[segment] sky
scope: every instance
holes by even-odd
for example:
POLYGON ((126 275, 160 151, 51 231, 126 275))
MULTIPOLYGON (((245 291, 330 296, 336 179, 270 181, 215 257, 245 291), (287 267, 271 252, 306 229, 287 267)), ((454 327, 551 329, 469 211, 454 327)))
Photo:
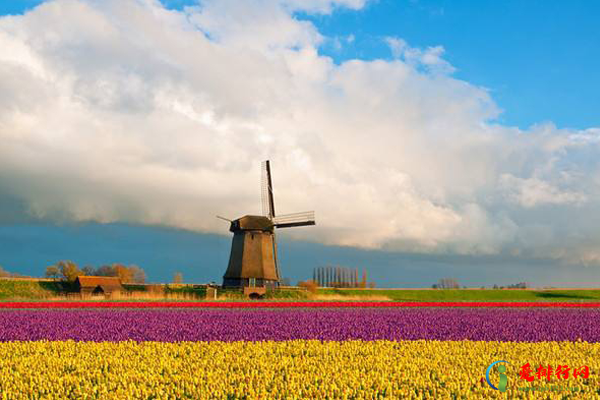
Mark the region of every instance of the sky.
POLYGON ((313 268, 327 263, 366 268, 379 286, 427 286, 443 277, 454 277, 471 286, 529 281, 542 285, 574 286, 600 280, 600 190, 598 105, 600 42, 600 6, 592 2, 502 2, 347 0, 158 1, 148 0, 26 0, 0 2, 0 187, 0 264, 10 271, 33 274, 61 258, 94 265, 119 261, 142 265, 154 281, 169 279, 178 267, 190 281, 219 281, 228 256, 229 233, 217 214, 232 218, 260 212, 260 161, 271 159, 277 208, 283 213, 315 209, 318 226, 280 231, 283 274, 294 280, 310 278, 313 268))

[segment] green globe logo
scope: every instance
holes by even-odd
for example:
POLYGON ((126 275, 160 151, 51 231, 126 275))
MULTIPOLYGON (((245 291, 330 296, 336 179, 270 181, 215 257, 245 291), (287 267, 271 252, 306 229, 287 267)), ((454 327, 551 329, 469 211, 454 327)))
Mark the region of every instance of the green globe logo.
POLYGON ((486 371, 486 381, 490 387, 501 392, 505 392, 507 387, 508 379, 505 373, 506 371, 506 366, 502 365, 498 365, 498 371, 500 374, 500 379, 499 383, 497 387, 492 384, 490 380, 490 372, 492 368, 495 364, 502 363, 509 363, 503 360, 499 360, 489 365, 486 371))

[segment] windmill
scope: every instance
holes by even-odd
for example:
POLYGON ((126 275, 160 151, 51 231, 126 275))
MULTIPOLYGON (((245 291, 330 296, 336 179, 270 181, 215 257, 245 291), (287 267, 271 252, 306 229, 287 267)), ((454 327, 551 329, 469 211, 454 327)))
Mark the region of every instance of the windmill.
POLYGON ((280 275, 277 257, 277 246, 275 236, 275 228, 285 228, 315 225, 314 211, 280 215, 276 216, 270 165, 268 160, 262 163, 261 194, 263 216, 247 215, 234 220, 218 217, 230 222, 230 231, 234 233, 228 267, 223 278, 223 287, 244 288, 245 292, 264 293, 267 288, 274 288, 279 285, 280 275), (245 288, 262 288, 262 290, 249 290, 245 288))

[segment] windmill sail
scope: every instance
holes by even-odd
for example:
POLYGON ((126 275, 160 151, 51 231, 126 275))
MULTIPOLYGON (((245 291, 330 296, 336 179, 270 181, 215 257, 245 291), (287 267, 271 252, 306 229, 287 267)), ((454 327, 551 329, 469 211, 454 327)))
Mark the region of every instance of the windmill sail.
MULTIPOLYGON (((270 167, 270 161, 268 159, 262 163, 261 186, 261 190, 262 210, 264 215, 272 221, 275 216, 275 210, 274 203, 273 188, 270 167)), ((273 238, 273 257, 277 279, 278 280, 281 278, 279 268, 277 253, 276 235, 273 231, 272 240, 273 238)))
POLYGON ((273 222, 275 227, 280 228, 315 225, 315 220, 314 211, 306 211, 308 212, 303 212, 281 215, 273 218, 273 222))
POLYGON ((273 194, 273 188, 270 168, 270 164, 269 160, 262 162, 261 190, 262 210, 264 215, 271 219, 275 216, 275 210, 273 194))

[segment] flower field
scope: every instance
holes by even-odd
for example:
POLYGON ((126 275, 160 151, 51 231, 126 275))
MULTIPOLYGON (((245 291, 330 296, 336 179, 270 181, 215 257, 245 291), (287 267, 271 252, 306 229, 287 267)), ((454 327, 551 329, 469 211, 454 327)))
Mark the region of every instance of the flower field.
MULTIPOLYGON (((145 342, 93 343, 68 341, 64 342, 13 342, 0 344, 0 385, 4 398, 92 398, 229 399, 233 398, 266 399, 328 399, 415 398, 438 399, 467 398, 536 398, 523 389, 536 387, 546 382, 518 380, 517 367, 524 364, 567 364, 574 366, 588 365, 591 371, 597 371, 600 366, 600 344, 563 342, 549 343, 472 342, 464 341, 357 341, 327 342, 298 340, 281 342, 193 342, 170 343, 145 342), (508 368, 509 388, 506 394, 493 390, 482 380, 487 365, 498 359, 511 360, 508 368)), ((567 388, 557 398, 596 398, 600 382, 595 372, 587 378, 570 376, 566 379, 551 378, 549 382, 567 388)))
MULTIPOLYGON (((600 310, 595 308, 454 308, 426 307, 414 308, 362 308, 112 309, 7 309, 0 311, 0 398, 5 399, 119 399, 132 398, 183 399, 308 399, 421 398, 425 399, 502 398, 600 398, 600 310), (506 394, 491 388, 486 381, 486 367, 498 360, 506 360, 508 383, 506 394), (524 366, 532 367, 530 373, 523 375, 524 366)), ((494 366, 489 379, 498 385, 499 373, 494 366)))
POLYGON ((421 308, 417 309, 387 308, 383 309, 314 309, 160 310, 13 310, 0 312, 0 341, 59 340, 98 341, 124 341, 128 340, 169 342, 186 341, 276 341, 310 339, 334 341, 347 340, 472 340, 529 342, 552 341, 575 341, 600 342, 600 309, 511 309, 491 308, 483 309, 421 308))

